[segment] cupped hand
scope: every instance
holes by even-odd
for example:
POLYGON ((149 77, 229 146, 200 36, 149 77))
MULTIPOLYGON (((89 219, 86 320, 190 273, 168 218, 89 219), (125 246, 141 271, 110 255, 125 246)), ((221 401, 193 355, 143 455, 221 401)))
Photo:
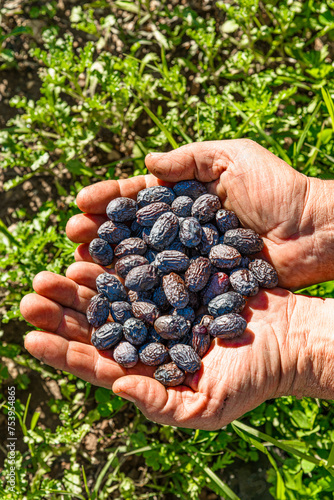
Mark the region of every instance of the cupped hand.
POLYGON ((69 238, 76 242, 83 243, 76 252, 76 260, 91 261, 88 251, 88 243, 96 236, 99 225, 107 219, 105 212, 108 202, 118 196, 127 196, 135 198, 139 190, 157 183, 157 178, 163 181, 172 182, 194 178, 206 183, 209 191, 219 195, 224 207, 235 212, 245 227, 252 228, 264 238, 265 246, 262 255, 273 264, 279 274, 279 286, 290 289, 297 289, 326 280, 321 278, 322 274, 329 279, 329 267, 321 255, 321 245, 317 239, 317 226, 321 224, 322 211, 315 211, 314 201, 321 197, 321 180, 308 178, 253 141, 241 139, 237 140, 215 141, 190 144, 168 153, 154 153, 146 156, 146 165, 154 176, 147 175, 119 181, 104 181, 83 189, 77 197, 78 206, 85 214, 75 216, 68 222, 67 231, 69 238))
POLYGON ((98 351, 90 344, 91 328, 86 319, 85 313, 90 299, 95 293, 95 279, 104 269, 93 263, 78 262, 70 265, 65 278, 49 272, 42 272, 34 279, 34 288, 37 293, 25 296, 21 304, 21 311, 26 320, 44 331, 31 331, 25 338, 25 346, 32 355, 49 365, 71 373, 95 385, 111 389, 117 394, 134 402, 147 418, 160 423, 183 427, 206 429, 218 429, 256 407, 264 401, 284 393, 288 394, 296 365, 296 361, 291 353, 291 336, 289 328, 293 314, 295 296, 290 292, 277 288, 271 291, 261 291, 257 296, 250 299, 243 314, 248 322, 247 330, 239 340, 224 341, 216 339, 202 361, 201 370, 192 375, 188 374, 183 385, 175 388, 166 388, 152 377, 154 369, 139 363, 131 369, 125 369, 114 362, 110 351, 98 351))
POLYGON ((72 373, 96 385, 106 387, 134 402, 149 419, 165 424, 206 429, 219 428, 270 398, 291 392, 297 365, 299 341, 290 342, 293 335, 289 332, 296 296, 282 289, 263 291, 249 300, 243 314, 248 322, 247 330, 238 341, 215 340, 204 358, 201 370, 193 375, 188 375, 183 386, 167 389, 152 378, 154 369, 140 364, 131 369, 124 369, 113 361, 110 352, 99 352, 90 343, 91 332, 85 314, 90 299, 95 293, 95 278, 105 269, 92 262, 88 252, 88 244, 97 234, 98 227, 106 220, 105 209, 110 200, 119 196, 135 197, 141 189, 158 183, 157 178, 170 182, 195 178, 207 184, 209 191, 220 196, 223 206, 236 212, 242 223, 260 233, 265 242, 264 255, 277 268, 280 286, 287 288, 301 287, 313 282, 312 267, 317 256, 311 249, 314 242, 315 223, 310 202, 312 188, 308 179, 291 168, 286 163, 251 141, 237 140, 191 144, 169 153, 148 155, 146 165, 154 175, 141 176, 119 181, 105 181, 83 189, 77 197, 78 207, 86 213, 72 217, 68 224, 67 233, 71 240, 81 243, 75 254, 77 262, 68 269, 66 278, 45 272, 38 274, 34 281, 35 294, 28 295, 22 300, 21 311, 26 320, 44 331, 29 332, 25 340, 25 346, 32 355, 52 366, 72 373))

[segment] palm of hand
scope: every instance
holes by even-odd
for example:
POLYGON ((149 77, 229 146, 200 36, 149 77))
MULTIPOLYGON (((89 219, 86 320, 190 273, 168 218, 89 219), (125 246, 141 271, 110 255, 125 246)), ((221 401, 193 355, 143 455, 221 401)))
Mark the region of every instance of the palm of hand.
MULTIPOLYGON (((26 339, 26 347, 36 357, 57 368, 64 369, 96 385, 107 387, 135 402, 147 417, 158 422, 181 426, 208 429, 218 428, 250 410, 279 392, 281 346, 285 341, 289 320, 282 312, 288 310, 287 304, 293 295, 279 289, 269 292, 263 292, 251 299, 244 312, 249 325, 241 343, 216 341, 204 358, 201 370, 192 376, 188 375, 184 386, 166 389, 151 377, 154 370, 139 364, 132 369, 126 370, 116 364, 108 354, 99 353, 90 343, 90 328, 86 320, 85 313, 89 299, 95 294, 95 279, 104 269, 92 263, 85 243, 78 248, 76 256, 77 263, 70 266, 66 278, 48 273, 40 273, 35 280, 34 289, 40 295, 28 295, 22 300, 21 311, 27 320, 46 332, 31 332, 26 339)), ((196 177, 205 182, 210 182, 209 189, 220 196, 226 208, 234 210, 245 225, 253 228, 265 237, 265 242, 272 261, 278 269, 281 283, 285 285, 288 279, 279 265, 278 246, 293 234, 297 228, 291 227, 281 187, 287 179, 272 181, 279 168, 291 170, 286 164, 261 148, 261 154, 269 154, 271 162, 266 173, 257 156, 252 157, 246 149, 228 150, 228 156, 220 154, 218 142, 210 146, 210 154, 213 159, 210 170, 200 163, 190 167, 185 160, 181 177, 174 165, 169 171, 159 166, 159 159, 152 168, 152 158, 148 158, 149 167, 155 174, 173 181, 194 177, 188 169, 197 169, 196 177), (251 165, 246 163, 246 154, 250 156, 251 165), (280 165, 273 164, 273 158, 277 161, 280 165)), ((91 215, 78 215, 69 222, 68 233, 73 241, 88 242, 95 236, 97 227, 105 220, 105 208, 110 199, 119 196, 135 196, 136 192, 157 182, 151 175, 118 183, 114 181, 96 184, 81 193, 78 198, 78 206, 91 215)), ((298 199, 292 206, 293 215, 303 213, 303 205, 298 199)))
POLYGON ((244 226, 253 229, 263 237, 265 243, 264 258, 272 263, 278 272, 281 286, 292 289, 300 287, 305 279, 305 271, 298 268, 298 263, 304 260, 307 244, 305 239, 310 239, 314 230, 306 202, 309 189, 309 179, 293 169, 280 159, 254 142, 246 140, 235 140, 231 141, 215 141, 186 146, 173 152, 170 158, 153 156, 153 160, 148 159, 148 164, 152 173, 165 180, 174 181, 194 177, 204 182, 210 182, 209 191, 218 195, 224 204, 224 208, 234 210, 244 226), (186 155, 187 148, 192 152, 197 147, 199 152, 186 155))

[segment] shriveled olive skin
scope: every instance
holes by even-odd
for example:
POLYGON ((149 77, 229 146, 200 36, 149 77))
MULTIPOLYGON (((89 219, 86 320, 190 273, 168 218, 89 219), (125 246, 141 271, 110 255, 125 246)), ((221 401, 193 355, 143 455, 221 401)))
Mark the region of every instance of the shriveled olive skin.
POLYGON ((211 338, 208 332, 208 328, 202 324, 198 325, 195 325, 192 330, 192 346, 194 350, 198 355, 201 359, 209 349, 211 344, 211 338))
POLYGON ((187 270, 190 264, 190 260, 189 260, 188 256, 181 252, 173 250, 164 250, 157 255, 154 264, 160 271, 164 273, 177 272, 183 272, 187 270))
POLYGON ((151 230, 150 234, 149 243, 152 248, 156 250, 161 251, 167 248, 173 241, 176 237, 179 229, 179 222, 177 216, 171 212, 168 212, 161 215, 154 224, 151 230))
POLYGON ((110 302, 115 301, 125 300, 127 298, 127 294, 125 289, 123 285, 116 276, 112 275, 108 273, 101 273, 96 280, 96 285, 98 292, 103 294, 110 302))
POLYGON ((117 245, 114 251, 116 257, 121 258, 127 255, 144 255, 147 250, 147 246, 145 242, 140 238, 133 238, 133 237, 124 240, 117 245))
POLYGON ((238 266, 241 261, 241 255, 239 251, 231 246, 224 244, 219 244, 212 247, 209 254, 209 258, 212 265, 222 269, 231 269, 238 266))
POLYGON ((196 218, 192 217, 188 217, 183 220, 180 224, 180 228, 179 235, 180 240, 183 245, 190 248, 193 248, 197 246, 201 243, 202 233, 202 228, 199 222, 196 218))
POLYGON ((143 265, 149 264, 149 261, 142 255, 126 255, 118 260, 115 265, 115 270, 118 275, 123 279, 125 279, 128 273, 134 268, 143 265))
POLYGON ((157 319, 154 324, 154 328, 159 335, 165 339, 178 339, 182 337, 187 334, 190 329, 186 319, 179 315, 165 315, 157 319))
POLYGON ((190 264, 188 269, 185 274, 185 283, 190 292, 198 292, 202 290, 206 285, 210 277, 211 271, 211 265, 210 260, 204 257, 199 257, 190 264))
POLYGON ((245 254, 251 254, 259 252, 263 249, 264 244, 262 239, 254 230, 250 229, 240 228, 227 230, 224 236, 224 244, 229 245, 237 249, 240 253, 245 254))
POLYGON ((108 300, 105 296, 101 294, 96 294, 91 300, 86 313, 88 323, 94 327, 97 328, 105 324, 108 318, 109 314, 109 304, 108 300))
POLYGON ((157 270, 154 266, 150 265, 142 265, 144 266, 137 267, 131 270, 127 275, 125 281, 125 286, 131 290, 139 292, 147 291, 153 288, 158 284, 159 280, 157 270))
POLYGON ((142 208, 137 212, 136 217, 137 222, 142 226, 147 227, 152 227, 157 220, 162 214, 167 212, 171 212, 171 208, 168 204, 161 202, 157 202, 148 205, 142 208))
POLYGON ((196 199, 192 207, 192 211, 191 212, 192 216, 197 218, 201 224, 207 223, 215 217, 217 210, 221 208, 221 204, 218 196, 210 194, 204 194, 196 199))
POLYGON ((112 322, 108 322, 93 332, 91 338, 91 342, 97 349, 101 350, 105 350, 109 349, 118 343, 122 339, 123 333, 123 328, 121 324, 116 323, 112 322))
POLYGON ((148 324, 153 325, 155 321, 160 315, 159 309, 155 303, 149 300, 144 301, 135 301, 132 306, 133 315, 137 318, 143 321, 148 324))
POLYGON ((120 365, 126 368, 130 368, 136 365, 139 359, 137 349, 130 343, 126 341, 121 341, 114 349, 113 353, 113 357, 116 362, 120 365))
POLYGON ((144 322, 136 318, 130 318, 126 320, 123 326, 123 330, 125 339, 130 343, 134 345, 139 345, 145 342, 148 332, 144 322))
POLYGON ((179 217, 187 217, 191 216, 191 210, 194 202, 190 197, 186 196, 178 196, 173 202, 171 206, 173 213, 179 217))
POLYGON ((180 369, 177 366, 174 362, 169 362, 171 363, 164 364, 160 366, 155 370, 154 374, 154 378, 158 381, 164 385, 168 387, 172 387, 177 386, 182 384, 185 378, 185 373, 180 369))
POLYGON ((161 343, 156 342, 154 343, 150 343, 145 345, 139 349, 139 358, 142 363, 149 366, 157 366, 162 364, 166 362, 169 358, 169 354, 167 348, 161 343))
POLYGON ((250 270, 253 274, 257 280, 260 286, 264 288, 275 288, 278 284, 278 276, 276 271, 270 263, 261 259, 256 259, 251 261, 248 266, 250 270))
POLYGON ((107 221, 100 226, 98 230, 98 236, 102 239, 106 241, 110 244, 117 244, 124 239, 131 237, 131 229, 124 224, 111 221, 107 221))
POLYGON ((108 266, 113 262, 114 253, 112 248, 107 241, 99 238, 95 238, 90 242, 89 247, 89 253, 95 263, 104 266, 108 266))
POLYGON ((135 218, 138 207, 135 201, 129 198, 123 197, 118 197, 110 202, 106 208, 106 212, 109 219, 115 222, 121 222, 130 221, 135 218))
POLYGON ((216 318, 213 322, 209 324, 208 330, 211 336, 220 338, 225 339, 232 339, 241 336, 244 332, 247 326, 246 320, 240 315, 236 313, 229 313, 216 318))
POLYGON ((188 196, 194 200, 196 200, 200 196, 207 193, 207 189, 203 184, 198 181, 194 180, 185 180, 179 182, 173 186, 173 190, 176 196, 188 196))
POLYGON ((234 291, 230 291, 223 294, 219 295, 215 297, 210 301, 208 305, 208 309, 209 313, 216 317, 233 312, 238 313, 244 309, 246 302, 242 295, 234 291))
POLYGON ((140 191, 137 196, 137 203, 140 208, 142 208, 146 206, 154 203, 161 202, 171 205, 176 197, 174 192, 171 188, 163 186, 151 186, 153 187, 146 188, 140 191))
POLYGON ((110 311, 113 318, 116 323, 124 324, 125 321, 133 316, 131 304, 125 301, 115 301, 110 304, 110 311))
POLYGON ((175 273, 171 273, 163 277, 163 289, 166 295, 168 301, 172 307, 179 309, 186 307, 189 301, 189 294, 184 281, 180 276, 175 273))
POLYGON ((233 211, 225 210, 226 209, 221 209, 217 211, 216 216, 216 224, 220 232, 223 234, 228 230, 238 228, 240 224, 238 219, 236 215, 233 211))
POLYGON ((203 304, 206 305, 215 297, 224 293, 227 292, 230 284, 229 277, 226 273, 222 272, 219 272, 212 274, 205 288, 201 292, 200 296, 203 304))
POLYGON ((253 296, 257 294, 259 290, 259 284, 254 275, 249 269, 238 269, 231 273, 229 278, 231 285, 235 291, 243 295, 248 296, 253 296))
POLYGON ((191 373, 193 373, 200 369, 201 365, 201 359, 191 346, 183 344, 177 344, 169 349, 169 354, 173 362, 182 370, 191 373))

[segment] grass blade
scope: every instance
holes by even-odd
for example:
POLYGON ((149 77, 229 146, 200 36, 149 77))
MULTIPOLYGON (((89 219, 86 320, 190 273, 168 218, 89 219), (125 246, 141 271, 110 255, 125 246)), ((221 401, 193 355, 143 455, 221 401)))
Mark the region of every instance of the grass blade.
POLYGON ((167 129, 166 127, 159 119, 138 97, 134 95, 134 97, 139 103, 152 120, 159 128, 164 134, 169 142, 173 148, 173 149, 177 149, 179 147, 173 137, 167 129))
POLYGON ((333 467, 334 463, 334 444, 333 442, 327 461, 327 467, 333 467))
POLYGON ((329 114, 331 119, 333 131, 334 131, 334 104, 332 99, 328 91, 322 87, 321 90, 323 98, 327 108, 329 114))
MULTIPOLYGON (((207 475, 218 487, 225 496, 226 499, 233 500, 241 500, 229 487, 226 483, 221 480, 208 466, 204 465, 199 458, 195 455, 190 455, 189 459, 199 465, 202 469, 207 475)), ((185 447, 180 444, 181 448, 189 455, 189 450, 185 447)))
POLYGON ((308 132, 320 108, 321 104, 319 101, 315 109, 309 119, 298 141, 296 148, 295 157, 299 155, 300 152, 306 138, 308 132))
POLYGON ((228 486, 228 485, 221 480, 209 467, 206 466, 202 468, 204 471, 217 486, 221 489, 223 493, 226 497, 227 498, 231 500, 241 500, 228 486))
POLYGON ((96 481, 94 488, 93 493, 95 493, 97 497, 101 484, 106 474, 117 454, 119 450, 119 448, 117 448, 105 465, 99 475, 96 481))
POLYGON ((24 413, 22 421, 25 426, 26 426, 26 420, 29 406, 32 394, 30 393, 29 393, 25 407, 24 413))
POLYGON ((7 228, 6 226, 0 218, 0 232, 3 233, 6 238, 8 238, 9 241, 16 246, 19 246, 19 243, 15 238, 10 232, 7 228))
POLYGON ((254 439, 247 435, 242 431, 232 424, 232 426, 237 434, 245 441, 251 444, 261 452, 265 454, 268 458, 276 473, 276 477, 277 481, 276 486, 276 491, 275 498, 278 500, 286 500, 286 490, 284 482, 282 477, 277 466, 276 462, 271 454, 263 444, 254 439))
POLYGON ((41 412, 34 412, 34 415, 33 415, 31 420, 30 429, 33 431, 39 419, 40 413, 41 412))
POLYGON ((256 116, 257 112, 254 112, 241 126, 234 136, 233 139, 235 139, 239 138, 243 135, 244 131, 249 123, 252 121, 255 116, 256 116))
POLYGON ((281 449, 291 454, 298 456, 303 459, 310 462, 315 464, 318 466, 322 466, 326 464, 326 461, 318 459, 310 455, 301 452, 295 448, 285 444, 278 440, 241 422, 236 420, 232 422, 232 427, 237 427, 242 430, 264 441, 267 441, 281 449))
POLYGON ((87 498, 90 498, 90 494, 87 481, 87 478, 84 467, 82 464, 82 473, 85 489, 87 496, 87 498))

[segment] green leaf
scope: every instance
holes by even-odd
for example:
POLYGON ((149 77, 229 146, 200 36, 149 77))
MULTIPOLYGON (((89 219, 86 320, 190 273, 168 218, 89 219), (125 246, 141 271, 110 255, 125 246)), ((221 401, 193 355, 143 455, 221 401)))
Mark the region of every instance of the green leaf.
POLYGON ((95 398, 96 402, 101 403, 106 403, 110 401, 112 392, 109 390, 105 388, 98 388, 95 392, 95 398))
POLYGON ((274 459, 265 446, 254 439, 248 436, 235 426, 232 421, 232 426, 237 434, 239 434, 245 441, 250 443, 256 448, 267 456, 270 462, 274 468, 276 473, 276 493, 275 497, 278 500, 286 500, 286 489, 283 480, 276 463, 274 459))
POLYGON ((33 431, 39 419, 40 413, 41 412, 34 412, 34 414, 31 420, 30 429, 33 431))
POLYGON ((67 167, 69 171, 76 175, 86 175, 90 177, 94 176, 94 170, 90 168, 85 166, 83 163, 76 159, 72 160, 70 160, 66 163, 66 167, 67 167))
POLYGON ((291 415, 291 419, 295 422, 297 426, 303 429, 311 429, 312 427, 312 422, 308 419, 306 414, 303 412, 299 410, 294 410, 291 415))
POLYGON ((229 487, 226 483, 221 480, 208 466, 204 466, 203 469, 207 475, 221 490, 225 497, 226 498, 232 500, 241 500, 229 487))
POLYGON ((30 167, 32 171, 36 172, 39 168, 47 163, 49 159, 49 154, 46 152, 43 154, 32 163, 30 167))
POLYGON ((7 191, 21 184, 35 175, 35 172, 31 172, 22 176, 18 175, 14 178, 7 181, 3 184, 4 191, 7 191))
POLYGON ((13 244, 17 246, 19 246, 19 243, 11 233, 5 225, 1 219, 0 220, 0 232, 13 244))
MULTIPOLYGON (((282 158, 290 165, 291 165, 291 161, 282 147, 277 142, 273 137, 269 135, 264 131, 260 125, 256 124, 252 121, 249 122, 257 129, 260 134, 266 141, 270 145, 275 147, 282 158)), ((234 101, 233 97, 229 95, 227 95, 227 99, 230 104, 237 112, 246 122, 248 120, 248 116, 244 113, 234 101)))
POLYGON ((110 152, 114 151, 114 147, 109 143, 103 142, 99 142, 98 141, 97 146, 105 152, 108 153, 112 153, 110 152))
POLYGON ((333 134, 333 130, 327 128, 320 131, 317 136, 320 141, 321 144, 326 144, 330 142, 332 138, 333 134))
POLYGON ((124 10, 132 13, 139 14, 140 12, 140 8, 132 2, 129 1, 117 0, 114 3, 115 6, 122 10, 124 10))
POLYGON ((232 19, 231 19, 227 21, 221 26, 221 31, 225 33, 231 33, 237 30, 239 26, 238 25, 236 21, 232 19))

